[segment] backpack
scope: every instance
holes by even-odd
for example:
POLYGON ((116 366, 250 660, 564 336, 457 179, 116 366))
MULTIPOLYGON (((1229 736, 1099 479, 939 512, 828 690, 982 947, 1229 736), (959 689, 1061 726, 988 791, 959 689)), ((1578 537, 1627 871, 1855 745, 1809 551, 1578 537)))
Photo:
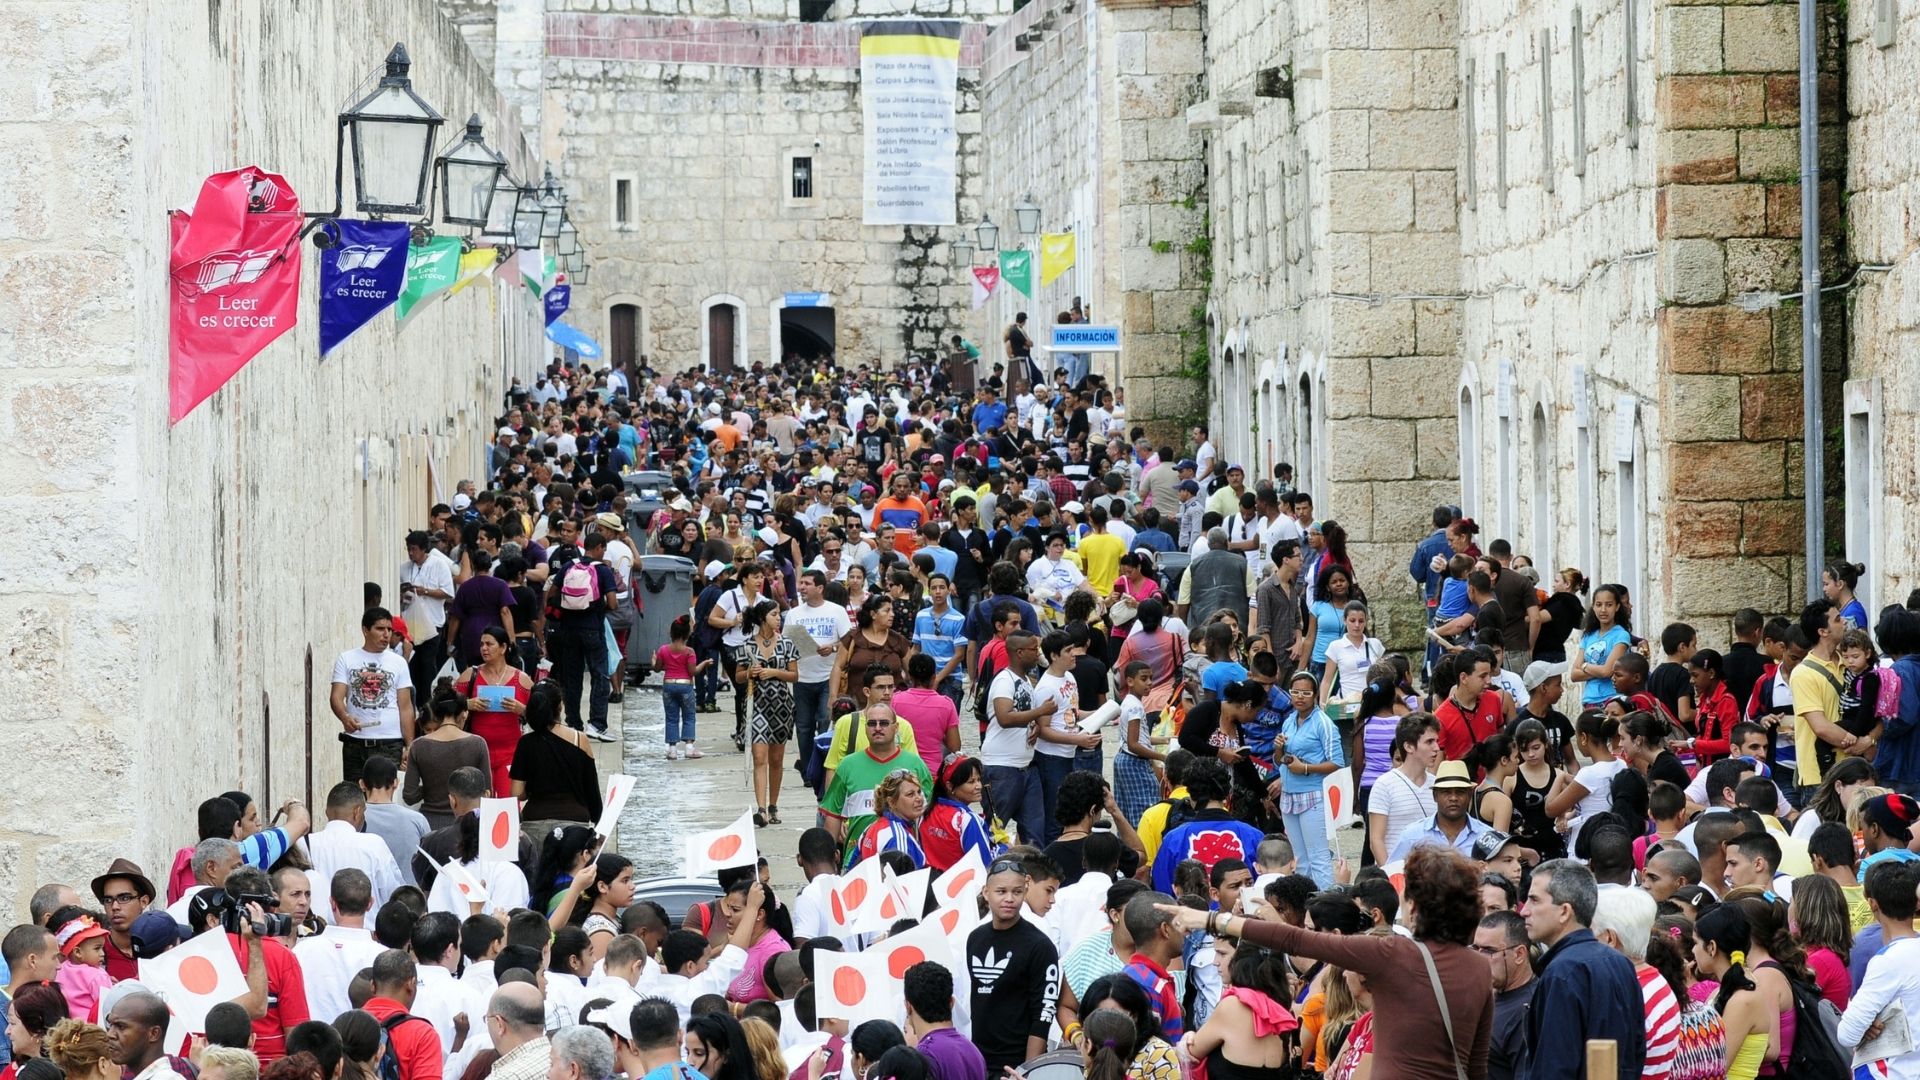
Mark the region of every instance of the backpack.
POLYGON ((1792 992, 1796 1019, 1796 1032, 1793 1051, 1783 1073, 1799 1080, 1844 1080, 1852 1074, 1852 1055, 1842 1047, 1836 1035, 1841 1016, 1834 1005, 1823 998, 1816 986, 1790 978, 1788 982, 1792 992))
POLYGON ((382 1031, 386 1036, 381 1054, 376 1064, 375 1072, 379 1080, 402 1080, 402 1070, 392 1034, 399 1024, 412 1020, 427 1021, 403 1011, 395 1013, 381 1022, 382 1031))
POLYGON ((560 608, 565 611, 585 611, 601 599, 601 584, 595 564, 581 558, 569 564, 563 573, 560 588, 560 608))

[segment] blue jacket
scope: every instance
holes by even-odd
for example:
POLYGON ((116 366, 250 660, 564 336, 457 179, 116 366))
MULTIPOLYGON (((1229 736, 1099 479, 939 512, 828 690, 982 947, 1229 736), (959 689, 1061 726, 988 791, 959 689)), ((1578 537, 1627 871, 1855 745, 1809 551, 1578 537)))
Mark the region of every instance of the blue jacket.
POLYGON ((1611 1039, 1617 1042, 1619 1076, 1640 1076, 1645 1059, 1645 1009, 1642 991, 1632 963, 1621 954, 1599 942, 1590 930, 1581 928, 1563 937, 1545 955, 1525 1023, 1531 1058, 1521 1076, 1531 1080, 1584 1080, 1586 1073, 1586 1044, 1589 1039, 1611 1039))
POLYGON ((1437 596, 1440 584, 1446 577, 1445 573, 1435 574, 1431 569, 1431 560, 1436 555, 1451 555, 1451 548, 1446 538, 1446 531, 1442 529, 1434 532, 1417 546, 1409 565, 1410 576, 1420 585, 1424 596, 1430 605, 1437 596))
POLYGON ((1174 872, 1179 862, 1189 858, 1197 859, 1209 869, 1221 858, 1238 858, 1252 865, 1254 852, 1265 836, 1261 830, 1232 818, 1227 811, 1218 809, 1201 809, 1191 818, 1165 835, 1153 863, 1153 884, 1157 891, 1175 895, 1173 884, 1174 872))
POLYGON ((1898 714, 1885 722, 1874 764, 1877 775, 1883 784, 1893 782, 1910 784, 1920 782, 1920 655, 1909 655, 1895 659, 1892 669, 1901 679, 1898 714))

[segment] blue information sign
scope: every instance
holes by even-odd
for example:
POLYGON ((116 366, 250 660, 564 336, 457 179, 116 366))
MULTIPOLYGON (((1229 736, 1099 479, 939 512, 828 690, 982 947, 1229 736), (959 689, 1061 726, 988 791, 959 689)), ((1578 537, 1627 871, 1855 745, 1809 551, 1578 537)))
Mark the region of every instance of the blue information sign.
POLYGON ((1118 325, 1070 324, 1052 324, 1048 327, 1051 336, 1049 343, 1052 349, 1070 351, 1120 351, 1120 331, 1118 325))
POLYGON ((790 308, 831 306, 829 294, 820 292, 786 292, 784 296, 783 306, 790 308))

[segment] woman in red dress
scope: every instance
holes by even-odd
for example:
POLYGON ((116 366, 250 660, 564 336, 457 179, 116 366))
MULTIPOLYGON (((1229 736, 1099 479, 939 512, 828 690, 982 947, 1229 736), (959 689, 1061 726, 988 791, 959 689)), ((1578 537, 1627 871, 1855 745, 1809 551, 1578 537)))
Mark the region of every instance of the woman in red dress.
POLYGON ((488 746, 494 795, 501 797, 511 790, 509 775, 515 749, 521 735, 522 722, 533 681, 528 674, 510 664, 511 644, 505 629, 489 626, 482 634, 480 645, 481 663, 461 673, 455 682, 455 688, 466 701, 469 717, 468 730, 485 740, 488 746), (493 687, 506 688, 506 692, 486 690, 493 687))

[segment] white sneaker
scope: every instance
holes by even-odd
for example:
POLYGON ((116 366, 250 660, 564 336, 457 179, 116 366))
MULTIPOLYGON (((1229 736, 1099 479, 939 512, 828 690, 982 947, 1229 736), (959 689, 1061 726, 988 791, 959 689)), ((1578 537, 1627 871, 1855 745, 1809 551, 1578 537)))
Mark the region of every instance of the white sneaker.
POLYGON ((681 750, 678 744, 668 746, 665 757, 669 761, 676 761, 681 759, 682 755, 681 750))
POLYGON ((703 752, 693 742, 689 741, 683 744, 685 747, 684 756, 689 759, 699 759, 704 757, 703 752))

